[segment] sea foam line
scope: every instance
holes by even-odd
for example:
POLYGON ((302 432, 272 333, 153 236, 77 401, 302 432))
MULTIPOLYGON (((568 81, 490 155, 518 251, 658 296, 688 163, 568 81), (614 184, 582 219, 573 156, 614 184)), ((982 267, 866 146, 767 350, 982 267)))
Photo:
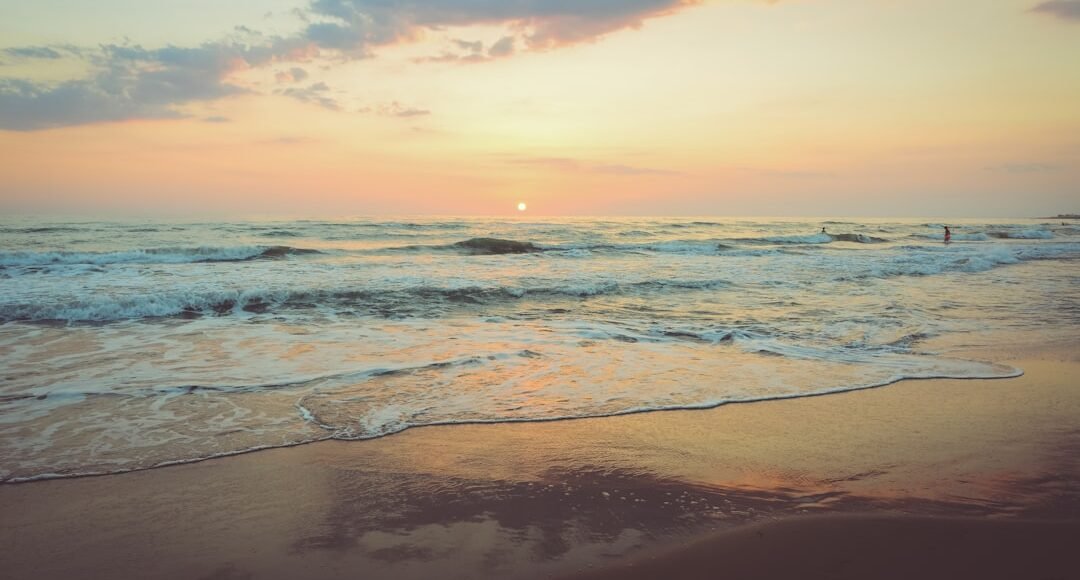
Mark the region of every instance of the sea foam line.
MULTIPOLYGON (((352 441, 368 441, 382 438, 416 428, 448 426, 513 424, 522 423, 542 423, 605 418, 656 412, 708 410, 731 404, 747 404, 817 397, 885 387, 907 380, 993 380, 1023 377, 1024 371, 1016 367, 996 365, 1008 370, 1001 374, 950 375, 945 373, 932 374, 895 375, 889 379, 880 382, 844 387, 836 387, 801 393, 792 393, 760 397, 734 398, 703 403, 652 407, 636 407, 608 413, 602 413, 532 418, 510 418, 440 421, 403 425, 397 428, 368 436, 354 437, 342 437, 333 433, 286 443, 258 445, 243 449, 209 454, 197 457, 165 461, 147 466, 109 470, 62 473, 46 473, 23 477, 17 477, 0 480, 0 484, 22 484, 54 479, 67 479, 115 475, 194 463, 271 449, 294 447, 329 440, 352 441)), ((307 418, 315 418, 302 404, 302 397, 296 401, 297 411, 306 422, 323 429, 328 427, 307 418)))

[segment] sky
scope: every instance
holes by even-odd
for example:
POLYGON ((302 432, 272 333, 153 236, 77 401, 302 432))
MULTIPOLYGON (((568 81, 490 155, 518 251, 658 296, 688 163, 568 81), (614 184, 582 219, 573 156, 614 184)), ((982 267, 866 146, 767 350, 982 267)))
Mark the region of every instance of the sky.
POLYGON ((1080 0, 230 0, 0 0, 0 213, 47 215, 511 215, 522 201, 533 215, 898 216, 1017 217, 1080 213, 1080 0))

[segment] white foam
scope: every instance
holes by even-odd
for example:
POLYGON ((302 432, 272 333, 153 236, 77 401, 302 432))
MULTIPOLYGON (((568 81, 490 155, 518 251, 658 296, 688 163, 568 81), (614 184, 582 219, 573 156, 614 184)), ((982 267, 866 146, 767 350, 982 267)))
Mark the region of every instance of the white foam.
POLYGON ((1015 239, 1052 239, 1054 236, 1052 232, 1044 229, 1024 229, 1026 230, 1006 232, 1008 237, 1015 239))

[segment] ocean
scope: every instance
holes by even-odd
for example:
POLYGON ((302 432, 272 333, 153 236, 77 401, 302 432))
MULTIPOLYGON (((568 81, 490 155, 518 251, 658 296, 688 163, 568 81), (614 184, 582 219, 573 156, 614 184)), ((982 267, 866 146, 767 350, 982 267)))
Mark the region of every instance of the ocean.
POLYGON ((941 221, 864 219, 608 218, 573 219, 415 218, 216 221, 67 222, 0 217, 0 481, 8 482, 128 471, 327 439, 364 440, 429 425, 559 420, 825 395, 922 378, 1006 378, 1023 372, 1003 362, 970 354, 990 345, 1001 352, 1026 335, 1074 342, 1080 337, 1080 224, 1038 219, 941 221), (943 243, 943 224, 953 228, 952 243, 943 243))

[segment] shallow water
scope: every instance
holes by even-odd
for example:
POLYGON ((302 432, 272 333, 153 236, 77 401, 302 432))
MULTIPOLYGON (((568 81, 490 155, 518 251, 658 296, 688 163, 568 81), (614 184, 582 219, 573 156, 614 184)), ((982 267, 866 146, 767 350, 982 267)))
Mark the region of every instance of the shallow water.
POLYGON ((1056 331, 1073 338, 1080 318, 1080 226, 1031 220, 951 222, 954 243, 942 244, 940 224, 922 220, 628 219, 518 220, 408 218, 178 223, 0 221, 0 481, 114 472, 330 438, 375 438, 417 425, 562 419, 814 395, 883 385, 908 377, 1014 377, 1020 370, 990 361, 963 360, 940 347, 966 335, 1056 331))

